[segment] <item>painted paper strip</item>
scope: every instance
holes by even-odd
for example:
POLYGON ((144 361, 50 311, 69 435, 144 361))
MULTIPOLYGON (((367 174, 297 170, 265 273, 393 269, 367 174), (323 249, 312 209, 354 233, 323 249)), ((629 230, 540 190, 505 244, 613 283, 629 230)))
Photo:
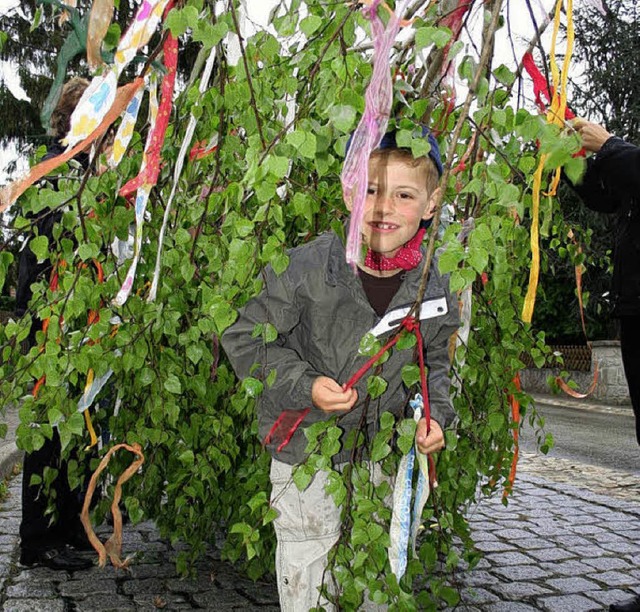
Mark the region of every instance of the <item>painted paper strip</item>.
POLYGON ((134 20, 125 33, 120 42, 114 57, 114 63, 110 70, 101 75, 94 78, 80 100, 71 117, 71 130, 64 141, 67 145, 72 146, 85 139, 101 121, 105 113, 111 104, 115 94, 118 79, 122 71, 135 56, 139 48, 146 44, 156 29, 163 11, 170 0, 144 0, 138 11, 134 20))
MULTIPOLYGON (((156 259, 155 269, 149 294, 147 301, 151 302, 155 300, 158 286, 164 237, 165 235, 173 200, 175 196, 187 151, 193 137, 197 123, 197 119, 192 112, 174 169, 172 189, 165 209, 162 226, 159 237, 159 244, 156 259)), ((216 47, 213 47, 207 60, 201 79, 199 89, 201 95, 206 91, 216 58, 216 47)))
POLYGON ((131 99, 142 86, 145 81, 141 78, 137 78, 132 82, 118 89, 116 97, 111 107, 103 118, 101 123, 93 130, 85 140, 62 154, 42 162, 31 168, 26 177, 17 180, 0 189, 0 214, 10 208, 18 197, 31 185, 77 155, 106 132, 109 127, 120 115, 131 99))

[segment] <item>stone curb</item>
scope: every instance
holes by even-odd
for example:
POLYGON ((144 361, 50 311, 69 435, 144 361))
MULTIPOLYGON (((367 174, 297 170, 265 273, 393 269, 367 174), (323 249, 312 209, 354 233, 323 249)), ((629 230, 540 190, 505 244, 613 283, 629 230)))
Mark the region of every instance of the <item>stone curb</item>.
POLYGON ((5 442, 0 448, 0 478, 5 478, 12 474, 17 464, 21 463, 23 461, 24 451, 20 450, 13 441, 5 442))
POLYGON ((602 404, 587 400, 582 400, 535 393, 529 393, 535 402, 552 406, 591 411, 613 414, 633 416, 633 410, 631 404, 627 405, 617 405, 617 406, 602 404))

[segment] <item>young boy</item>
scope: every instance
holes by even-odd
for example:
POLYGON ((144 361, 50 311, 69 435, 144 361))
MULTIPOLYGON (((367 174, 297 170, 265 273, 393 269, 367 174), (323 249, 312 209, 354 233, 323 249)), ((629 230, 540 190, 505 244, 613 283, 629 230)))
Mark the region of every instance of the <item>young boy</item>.
MULTIPOLYGON (((340 510, 325 492, 326 474, 320 471, 302 493, 292 482, 292 467, 305 459, 306 440, 302 429, 315 422, 342 415, 339 425, 346 433, 359 425, 367 392, 367 375, 349 391, 342 386, 367 359, 357 353, 361 338, 369 331, 385 340, 399 324, 418 294, 423 253, 421 225, 433 217, 442 165, 436 141, 425 128, 423 135, 431 142, 430 156, 414 159, 409 151, 396 148, 395 133, 386 134, 379 148, 370 156, 368 194, 365 207, 363 241, 369 250, 356 275, 346 262, 344 244, 332 231, 310 243, 292 250, 288 269, 278 276, 267 266, 263 291, 239 310, 239 320, 226 331, 221 341, 238 376, 264 376, 276 369, 275 383, 265 387, 257 406, 261 439, 269 433, 282 411, 311 409, 287 445, 279 451, 271 447, 272 504, 280 514, 274 523, 277 537, 276 568, 281 610, 301 612, 317 605, 328 553, 337 540, 340 528, 340 510), (251 335, 256 324, 270 322, 278 332, 277 340, 267 344, 251 335)), ((418 423, 417 440, 419 451, 427 454, 444 448, 443 430, 455 417, 450 399, 448 340, 458 325, 457 305, 448 289, 448 279, 441 277, 434 263, 431 268, 421 312, 432 419, 429 436, 424 418, 418 423)), ((389 384, 384 394, 369 404, 367 426, 373 434, 383 411, 404 416, 410 392, 402 383, 401 368, 413 359, 413 350, 393 350, 380 373, 389 384)), ((334 459, 337 464, 348 462, 348 453, 343 449, 334 459)))

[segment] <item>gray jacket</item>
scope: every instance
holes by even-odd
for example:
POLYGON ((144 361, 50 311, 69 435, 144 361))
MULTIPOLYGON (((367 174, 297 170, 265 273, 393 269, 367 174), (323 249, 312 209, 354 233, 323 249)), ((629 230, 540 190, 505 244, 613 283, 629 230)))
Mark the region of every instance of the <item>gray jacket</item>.
MULTIPOLYGON (((370 306, 359 279, 346 263, 344 246, 336 234, 330 231, 310 243, 289 251, 290 262, 286 271, 277 277, 269 266, 265 272, 266 283, 261 293, 240 309, 238 319, 223 335, 222 344, 238 376, 244 378, 251 375, 264 381, 271 370, 276 369, 276 380, 269 388, 266 383, 257 405, 260 435, 263 440, 283 410, 312 408, 286 447, 276 454, 275 448, 269 449, 279 460, 292 465, 305 459, 306 438, 301 428, 332 416, 311 405, 311 386, 316 377, 323 375, 342 383, 346 382, 368 358, 358 354, 359 342, 371 330, 384 342, 390 335, 390 325, 397 326, 403 318, 402 307, 409 307, 415 299, 419 287, 421 268, 409 271, 382 320, 370 306), (269 322, 277 329, 278 339, 265 345, 261 337, 252 337, 255 324, 269 322)), ((455 418, 450 396, 448 340, 459 324, 457 302, 448 289, 448 278, 441 276, 433 265, 421 311, 436 316, 422 321, 421 327, 424 343, 432 417, 444 428, 455 418)), ((374 429, 382 411, 390 411, 396 415, 404 415, 409 393, 401 378, 402 367, 413 361, 413 350, 393 349, 380 374, 388 383, 387 391, 370 403, 367 418, 370 428, 374 429)), ((359 423, 367 391, 367 374, 356 385, 358 400, 353 409, 340 419, 340 426, 347 432, 359 423)))

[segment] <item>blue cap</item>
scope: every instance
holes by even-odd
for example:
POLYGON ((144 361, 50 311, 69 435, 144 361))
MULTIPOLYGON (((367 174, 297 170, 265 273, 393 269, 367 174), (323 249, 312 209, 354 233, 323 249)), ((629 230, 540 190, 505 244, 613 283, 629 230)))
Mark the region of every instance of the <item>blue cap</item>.
MULTIPOLYGON (((422 136, 427 138, 431 147, 428 155, 434 163, 437 169, 439 177, 442 177, 443 173, 443 166, 438 142, 430 130, 425 126, 421 126, 422 136)), ((399 148, 396 142, 396 130, 391 130, 384 135, 377 149, 395 149, 399 148)), ((348 151, 353 137, 353 132, 349 138, 346 145, 346 151, 348 151)))

